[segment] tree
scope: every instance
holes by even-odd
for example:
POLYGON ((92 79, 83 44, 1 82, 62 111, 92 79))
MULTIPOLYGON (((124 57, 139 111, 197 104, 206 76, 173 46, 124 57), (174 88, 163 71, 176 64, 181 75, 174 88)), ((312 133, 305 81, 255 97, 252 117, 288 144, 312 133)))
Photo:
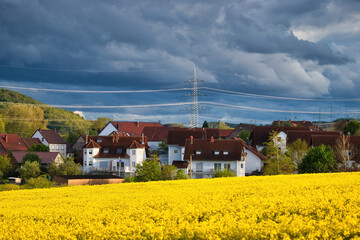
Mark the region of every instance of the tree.
POLYGON ((40 166, 39 162, 33 161, 35 162, 27 161, 19 168, 20 176, 23 180, 27 180, 31 178, 35 178, 39 176, 40 174, 40 166))
MULTIPOLYGON (((0 133, 4 133, 5 131, 5 124, 2 119, 0 119, 0 133)), ((2 117, 2 116, 0 113, 0 118, 3 118, 2 117)))
POLYGON ((176 167, 173 165, 166 165, 161 167, 162 179, 165 180, 174 180, 176 176, 177 171, 177 167, 176 167))
POLYGON ((153 156, 149 159, 145 159, 142 164, 137 164, 135 174, 135 178, 137 182, 157 181, 162 179, 162 175, 159 157, 157 156, 153 156))
POLYGON ((231 129, 225 122, 221 122, 220 119, 216 128, 221 129, 231 129))
POLYGON ((337 160, 340 165, 342 170, 346 170, 349 166, 349 162, 355 158, 357 151, 357 150, 354 145, 350 143, 350 136, 347 136, 343 134, 343 135, 339 137, 336 141, 334 149, 334 153, 337 160))
POLYGON ((239 134, 239 138, 240 138, 245 141, 246 141, 250 138, 251 132, 248 130, 244 130, 239 134))
POLYGON ((225 170, 220 170, 216 171, 216 172, 213 177, 215 178, 230 177, 234 177, 236 176, 235 172, 234 172, 231 170, 223 169, 225 170))
POLYGON ((11 133, 15 133, 22 137, 30 137, 37 129, 46 127, 46 120, 44 120, 44 111, 40 107, 31 105, 13 105, 5 107, 7 108, 4 111, 4 117, 7 119, 5 123, 5 127, 6 132, 11 133))
POLYGON ((202 127, 205 128, 209 128, 208 122, 205 120, 203 123, 202 127))
POLYGON ((360 122, 359 122, 352 120, 344 127, 343 132, 346 136, 349 132, 351 135, 355 135, 360 128, 360 122))
POLYGON ((265 143, 267 146, 265 150, 264 151, 266 157, 264 169, 264 174, 269 175, 282 174, 286 174, 293 173, 295 169, 295 165, 294 164, 291 160, 290 156, 282 150, 280 145, 276 140, 278 133, 274 131, 270 134, 268 142, 265 143))
POLYGON ((5 175, 6 177, 8 173, 12 171, 12 164, 10 162, 10 158, 8 154, 6 155, 1 155, 0 153, 0 179, 2 179, 5 175))
POLYGON ((310 150, 310 148, 307 143, 306 141, 302 140, 300 138, 298 139, 290 144, 289 144, 287 148, 291 159, 295 165, 297 169, 302 160, 310 150))
POLYGON ((34 144, 26 151, 31 152, 49 152, 50 150, 51 149, 47 146, 43 144, 34 145, 36 144, 34 144))
POLYGON ((306 155, 302 161, 299 166, 299 172, 302 173, 323 173, 332 172, 336 171, 338 167, 333 153, 333 149, 329 146, 321 145, 311 149, 306 155))
POLYGON ((95 136, 96 135, 110 122, 114 120, 113 119, 105 117, 98 117, 97 120, 93 121, 91 124, 90 128, 96 132, 95 136))
POLYGON ((29 152, 25 154, 22 160, 23 165, 26 162, 38 162, 39 164, 43 161, 42 160, 37 154, 30 152, 29 152))
POLYGON ((48 170, 49 175, 52 177, 55 175, 79 175, 82 173, 80 169, 80 164, 77 164, 75 163, 73 158, 67 158, 63 160, 65 161, 59 164, 54 162, 53 162, 49 165, 48 170))
POLYGON ((46 177, 40 176, 41 177, 31 178, 25 182, 27 183, 23 185, 20 187, 24 189, 43 188, 50 188, 55 186, 55 183, 48 180, 46 177))
POLYGON ((185 171, 181 169, 182 170, 179 170, 177 171, 175 176, 175 180, 187 179, 189 178, 185 171))
POLYGON ((161 151, 167 152, 168 150, 167 139, 165 139, 167 138, 163 139, 161 143, 158 144, 158 149, 161 151))

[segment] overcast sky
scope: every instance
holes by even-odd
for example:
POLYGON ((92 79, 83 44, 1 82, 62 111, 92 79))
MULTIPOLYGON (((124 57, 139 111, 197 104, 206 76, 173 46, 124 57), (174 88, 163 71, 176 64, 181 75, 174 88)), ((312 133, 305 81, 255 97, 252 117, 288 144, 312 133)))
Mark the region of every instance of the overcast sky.
MULTIPOLYGON (((196 1, 121 1, 70 0, 53 1, 0 0, 0 85, 39 88, 89 90, 127 90, 183 88, 185 80, 192 78, 194 64, 199 78, 205 80, 206 86, 214 88, 248 93, 290 97, 328 99, 358 98, 360 83, 360 0, 327 1, 299 0, 196 1)), ((236 123, 243 122, 266 123, 276 119, 316 120, 348 116, 359 117, 354 114, 335 114, 341 112, 359 110, 359 102, 333 102, 276 100, 210 93, 206 92, 208 101, 227 104, 269 109, 334 112, 334 114, 314 114, 269 113, 262 111, 238 110, 212 106, 206 113, 200 114, 200 121, 222 120, 236 123)), ((185 101, 181 96, 186 92, 120 94, 60 93, 23 90, 17 90, 46 104, 69 105, 128 105, 174 103, 185 101)), ((118 120, 137 120, 187 123, 189 117, 176 106, 166 107, 127 109, 70 109, 82 111, 89 120, 100 116, 108 116, 118 120)))

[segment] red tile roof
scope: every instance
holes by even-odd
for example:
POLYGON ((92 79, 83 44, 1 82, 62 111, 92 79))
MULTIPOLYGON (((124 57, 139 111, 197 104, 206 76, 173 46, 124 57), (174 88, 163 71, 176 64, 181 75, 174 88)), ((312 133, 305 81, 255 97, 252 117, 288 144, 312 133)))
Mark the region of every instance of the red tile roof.
POLYGON ((101 148, 101 146, 95 142, 91 139, 90 139, 89 143, 84 146, 83 148, 101 148))
POLYGON ((29 148, 33 145, 40 145, 42 144, 39 139, 35 138, 21 138, 21 139, 27 148, 29 148))
POLYGON ((157 127, 150 126, 152 127, 144 127, 143 131, 142 133, 147 137, 148 141, 163 141, 163 140, 168 138, 168 132, 172 130, 182 129, 178 127, 161 127, 155 126, 157 127))
POLYGON ((289 130, 287 133, 287 143, 291 143, 297 140, 298 139, 300 139, 307 142, 307 143, 310 147, 312 144, 312 136, 316 135, 327 136, 339 136, 341 132, 335 131, 297 131, 289 130))
POLYGON ((47 142, 51 144, 66 144, 65 140, 61 137, 59 133, 54 130, 50 130, 40 129, 38 130, 47 142))
MULTIPOLYGON (((56 152, 30 152, 36 154, 42 159, 42 164, 49 164, 53 162, 58 156, 61 156, 60 153, 56 152)), ((12 153, 14 157, 18 163, 22 163, 22 161, 23 157, 29 152, 23 151, 18 151, 12 153)))
POLYGON ((231 161, 240 160, 243 152, 243 141, 235 140, 216 140, 218 139, 212 140, 207 140, 193 139, 192 144, 189 138, 186 142, 184 160, 190 160, 190 155, 193 154, 193 160, 210 160, 227 161, 231 161), (215 151, 219 151, 219 154, 217 155, 214 154, 215 151), (196 154, 197 151, 201 151, 201 154, 196 154), (223 154, 226 150, 229 154, 223 154))
POLYGON ((5 151, 26 151, 27 149, 27 148, 24 143, 21 139, 17 134, 0 134, 0 150, 5 151))
POLYGON ((234 130, 235 129, 219 129, 219 137, 224 138, 228 137, 234 130))
POLYGON ((219 139, 219 129, 215 129, 207 128, 203 129, 201 128, 197 128, 195 129, 186 129, 170 130, 168 133, 168 139, 167 143, 170 145, 174 145, 185 146, 186 139, 189 139, 191 135, 195 139, 209 139, 212 137, 216 139, 219 139))
POLYGON ((180 169, 185 168, 185 170, 188 166, 190 164, 186 161, 175 161, 177 160, 173 161, 172 165, 173 165, 178 168, 180 169))
POLYGON ((162 127, 164 126, 159 123, 145 122, 111 122, 112 125, 116 128, 119 133, 124 133, 128 135, 129 136, 141 136, 142 133, 144 129, 144 127, 162 127))

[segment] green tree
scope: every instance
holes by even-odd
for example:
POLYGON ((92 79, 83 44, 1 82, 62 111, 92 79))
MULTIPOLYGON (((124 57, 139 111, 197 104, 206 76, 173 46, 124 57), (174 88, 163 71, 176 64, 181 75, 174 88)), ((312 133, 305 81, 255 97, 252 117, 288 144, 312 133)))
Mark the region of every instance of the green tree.
POLYGON ((176 176, 177 170, 177 168, 173 165, 165 165, 161 167, 162 179, 165 180, 174 180, 176 176))
POLYGON ((336 160, 334 156, 333 149, 329 146, 321 145, 311 149, 306 155, 302 161, 299 166, 299 172, 302 173, 322 173, 333 172, 337 170, 338 168, 336 160))
POLYGON ((48 170, 49 175, 52 177, 55 175, 81 175, 80 164, 77 164, 75 163, 73 158, 67 158, 61 163, 57 163, 53 162, 49 165, 48 170))
POLYGON ((5 133, 5 124, 3 120, 1 119, 2 117, 1 113, 0 115, 0 133, 5 133))
POLYGON ((240 138, 245 141, 250 138, 251 132, 247 130, 243 130, 239 135, 239 139, 240 138))
POLYGON ((98 117, 97 120, 93 121, 92 122, 90 128, 91 129, 95 131, 96 132, 96 136, 109 122, 113 121, 113 119, 105 117, 98 117))
POLYGON ((44 111, 40 107, 31 105, 11 105, 6 107, 4 111, 4 116, 6 119, 5 125, 6 127, 6 132, 11 133, 15 133, 22 137, 31 137, 36 130, 37 129, 46 127, 46 120, 44 120, 44 111))
POLYGON ((161 143, 158 144, 158 150, 166 152, 168 151, 167 139, 165 139, 167 138, 163 139, 161 143))
POLYGON ((30 152, 29 152, 25 154, 22 160, 22 162, 23 164, 27 162, 38 162, 39 164, 43 161, 42 160, 37 154, 30 152))
POLYGON ((177 171, 175 176, 175 180, 188 179, 189 179, 188 175, 186 174, 185 170, 181 170, 183 169, 177 171))
POLYGON ((294 163, 296 167, 297 169, 302 160, 310 150, 310 148, 305 140, 298 139, 297 140, 289 144, 287 148, 288 150, 288 152, 293 163, 294 163))
POLYGON ((203 123, 202 127, 205 128, 209 128, 208 122, 205 120, 203 123))
POLYGON ((28 179, 25 184, 21 186, 22 189, 26 189, 41 188, 50 188, 55 186, 55 183, 48 180, 46 177, 40 176, 41 177, 32 178, 28 179))
POLYGON ((216 128, 221 129, 231 129, 231 127, 229 127, 225 122, 221 122, 220 119, 216 128))
POLYGON ((216 171, 216 172, 213 177, 215 178, 230 177, 234 177, 236 176, 235 172, 234 172, 231 170, 223 169, 225 170, 220 170, 216 171))
POLYGON ((23 180, 27 180, 31 178, 35 178, 39 176, 40 174, 40 166, 39 162, 33 161, 35 162, 28 161, 24 163, 23 164, 19 169, 20 176, 23 180))
POLYGON ((295 168, 295 164, 291 161, 291 159, 288 154, 285 153, 281 148, 281 147, 276 140, 278 133, 274 131, 270 134, 268 142, 266 142, 267 147, 264 151, 266 158, 264 168, 264 174, 268 175, 283 174, 293 173, 295 168))
POLYGON ((145 159, 142 164, 137 164, 135 174, 135 178, 137 182, 157 181, 162 179, 162 175, 159 157, 157 156, 153 156, 149 159, 145 159))
POLYGON ((43 144, 34 145, 36 144, 34 144, 26 151, 31 152, 49 152, 50 150, 51 149, 47 146, 43 144))
POLYGON ((351 135, 355 135, 358 131, 360 128, 360 122, 359 122, 352 120, 344 127, 343 132, 346 136, 349 132, 351 135))
POLYGON ((4 176, 6 177, 8 173, 10 173, 12 170, 12 166, 10 162, 10 158, 8 154, 6 155, 1 155, 0 153, 0 178, 1 180, 4 176))

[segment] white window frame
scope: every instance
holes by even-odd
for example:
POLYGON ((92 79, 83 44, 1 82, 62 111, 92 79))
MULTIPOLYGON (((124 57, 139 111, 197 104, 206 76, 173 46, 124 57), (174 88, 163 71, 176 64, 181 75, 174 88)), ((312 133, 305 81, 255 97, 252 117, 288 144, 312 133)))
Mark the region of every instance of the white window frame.
POLYGON ((196 155, 201 155, 202 151, 200 150, 196 150, 196 155))
POLYGON ((219 150, 215 150, 214 153, 214 155, 220 155, 220 151, 219 150))

